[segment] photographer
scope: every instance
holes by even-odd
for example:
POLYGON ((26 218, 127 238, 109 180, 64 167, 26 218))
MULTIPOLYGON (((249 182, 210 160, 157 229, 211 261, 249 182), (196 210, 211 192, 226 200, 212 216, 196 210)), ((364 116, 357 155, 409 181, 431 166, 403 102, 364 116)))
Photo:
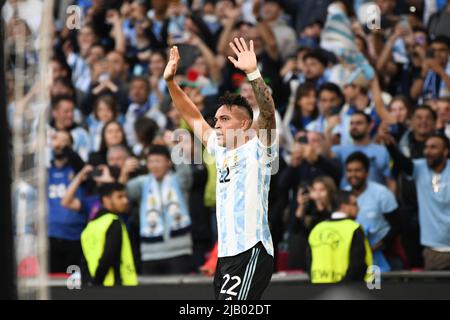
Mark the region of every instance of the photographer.
POLYGON ((93 219, 96 215, 100 207, 100 199, 98 193, 98 187, 103 184, 116 182, 112 176, 107 165, 99 164, 92 156, 89 163, 74 177, 61 201, 62 206, 68 209, 85 214, 89 217, 89 220, 93 219))
POLYGON ((74 210, 61 205, 61 200, 65 195, 70 183, 71 176, 81 169, 83 162, 79 156, 72 150, 73 140, 69 132, 65 131, 56 131, 52 136, 52 151, 53 159, 48 170, 48 233, 50 248, 50 273, 65 273, 69 265, 78 265, 81 257, 80 235, 87 222, 86 215, 81 214, 74 210))
POLYGON ((311 185, 302 184, 297 193, 297 207, 295 211, 295 218, 292 224, 289 242, 289 254, 288 267, 291 269, 306 269, 306 264, 305 255, 307 247, 307 238, 311 231, 317 224, 330 218, 332 213, 333 205, 332 197, 336 193, 337 189, 335 182, 330 177, 322 176, 314 179, 311 185))

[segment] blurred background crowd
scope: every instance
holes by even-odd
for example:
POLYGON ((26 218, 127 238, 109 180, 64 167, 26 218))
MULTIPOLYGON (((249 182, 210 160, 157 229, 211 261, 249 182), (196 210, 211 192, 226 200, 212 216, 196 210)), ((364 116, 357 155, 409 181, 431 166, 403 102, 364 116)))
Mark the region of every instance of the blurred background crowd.
MULTIPOLYGON (((450 3, 444 0, 365 0, 343 1, 319 0, 63 0, 55 2, 49 69, 53 72, 50 90, 51 103, 47 129, 48 145, 48 235, 50 247, 50 273, 65 273, 68 265, 78 265, 82 255, 80 234, 101 208, 99 189, 102 184, 118 182, 126 186, 129 208, 121 218, 128 228, 136 267, 140 274, 187 274, 200 272, 216 242, 215 199, 216 174, 213 162, 174 164, 169 154, 176 143, 181 144, 188 158, 200 151, 191 134, 175 138, 173 132, 180 128, 189 129, 172 104, 162 75, 167 61, 168 48, 177 44, 182 58, 176 79, 212 126, 219 99, 225 92, 239 93, 248 100, 258 115, 256 100, 245 75, 231 65, 226 57, 234 55, 228 44, 234 36, 253 41, 260 71, 273 94, 280 137, 280 154, 277 173, 272 176, 269 198, 269 220, 276 253, 276 271, 305 270, 308 234, 317 223, 330 218, 333 194, 340 189, 350 190, 358 197, 358 220, 369 240, 376 264, 384 271, 407 269, 450 270, 450 168, 448 164, 450 127, 450 3), (380 16, 373 16, 373 5, 377 5, 380 16), (150 176, 163 183, 153 186, 150 176), (71 5, 76 5, 76 11, 65 11, 71 5)), ((37 48, 42 0, 8 0, 2 12, 7 28, 6 48, 12 38, 29 39, 20 60, 13 49, 6 58, 8 113, 12 132, 17 113, 26 116, 28 104, 42 89, 41 83, 30 84, 22 100, 14 100, 14 85, 17 68, 36 68, 39 62, 37 48)), ((15 196, 26 198, 26 211, 36 208, 36 191, 32 185, 18 185, 15 196)), ((26 168, 33 156, 31 152, 15 164, 26 168)), ((36 130, 32 121, 21 130, 36 130)))

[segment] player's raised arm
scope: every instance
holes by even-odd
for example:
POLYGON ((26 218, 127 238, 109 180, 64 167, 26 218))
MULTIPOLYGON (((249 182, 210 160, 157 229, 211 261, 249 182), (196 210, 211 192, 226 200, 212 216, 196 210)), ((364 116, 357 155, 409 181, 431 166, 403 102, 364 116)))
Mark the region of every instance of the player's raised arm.
POLYGON ((248 47, 244 38, 235 38, 234 42, 230 42, 230 46, 238 58, 228 57, 228 59, 233 63, 236 68, 245 72, 253 88, 260 111, 257 121, 258 132, 258 136, 265 145, 271 145, 276 136, 271 133, 276 128, 275 111, 275 105, 268 86, 265 83, 257 67, 257 62, 256 55, 254 51, 254 45, 251 39, 248 47), (267 132, 267 139, 261 139, 265 134, 267 132))
POLYGON ((209 136, 211 132, 211 128, 205 120, 196 106, 187 95, 174 80, 180 58, 178 48, 175 46, 170 49, 170 57, 167 65, 164 71, 164 77, 171 97, 175 106, 180 113, 181 116, 187 123, 194 132, 198 139, 206 146, 209 136))

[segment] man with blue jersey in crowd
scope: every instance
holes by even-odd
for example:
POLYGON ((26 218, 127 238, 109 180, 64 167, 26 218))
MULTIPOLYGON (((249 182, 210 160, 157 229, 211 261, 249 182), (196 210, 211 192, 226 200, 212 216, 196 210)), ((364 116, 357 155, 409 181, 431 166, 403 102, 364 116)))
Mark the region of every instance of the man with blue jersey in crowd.
POLYGON ((386 130, 380 131, 380 136, 387 146, 391 156, 400 169, 405 173, 412 178, 416 185, 419 209, 420 235, 421 244, 425 247, 423 254, 425 266, 425 270, 450 270, 450 160, 448 159, 450 152, 450 141, 443 133, 433 133, 429 135, 425 141, 424 155, 425 159, 411 159, 402 154, 397 147, 393 138, 386 130))
POLYGON ((398 229, 399 225, 397 212, 398 206, 397 202, 393 193, 383 185, 370 180, 369 167, 370 169, 370 161, 365 153, 358 151, 349 155, 345 162, 346 172, 346 177, 350 185, 351 192, 356 196, 359 210, 356 220, 362 227, 372 248, 374 265, 379 266, 383 272, 391 271, 391 268, 383 253, 389 250, 395 238, 398 234, 398 229))
POLYGON ((71 148, 73 141, 70 133, 66 131, 56 131, 52 136, 52 151, 53 159, 48 170, 48 231, 50 250, 50 273, 65 273, 69 265, 79 265, 81 257, 80 235, 87 223, 87 216, 66 208, 61 205, 61 201, 76 172, 80 170, 83 165, 83 161, 80 158, 71 148))
POLYGON ((215 117, 216 121, 213 132, 198 109, 174 80, 180 58, 176 46, 171 49, 169 61, 164 73, 164 77, 174 104, 183 118, 193 130, 195 135, 200 139, 210 154, 215 156, 217 172, 216 208, 218 231, 218 261, 214 283, 216 300, 233 300, 260 299, 271 278, 273 267, 273 245, 268 223, 268 196, 272 163, 277 153, 274 145, 276 124, 274 103, 270 92, 259 72, 253 41, 249 41, 249 47, 243 38, 236 38, 229 45, 238 58, 228 57, 236 68, 245 72, 254 92, 260 113, 256 123, 256 132, 252 129, 253 111, 247 100, 241 96, 228 94, 221 98, 215 117))
MULTIPOLYGON (((381 145, 373 143, 370 137, 370 132, 372 121, 371 117, 362 111, 356 111, 351 115, 350 126, 350 134, 353 139, 353 143, 347 145, 343 144, 332 147, 332 152, 335 158, 339 160, 343 167, 345 167, 345 162, 349 155, 357 151, 363 152, 370 159, 369 174, 369 180, 386 185, 393 190, 394 188, 395 182, 392 178, 389 162, 389 155, 385 147, 381 145)), ((341 188, 348 187, 349 183, 344 175, 341 181, 341 188)))

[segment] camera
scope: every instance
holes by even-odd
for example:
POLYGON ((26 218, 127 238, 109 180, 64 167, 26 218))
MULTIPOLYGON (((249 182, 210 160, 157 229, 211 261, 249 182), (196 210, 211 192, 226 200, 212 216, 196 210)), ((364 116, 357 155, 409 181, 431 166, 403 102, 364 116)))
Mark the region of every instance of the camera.
POLYGON ((394 136, 399 134, 399 126, 396 122, 396 124, 391 124, 389 127, 389 133, 394 136))
POLYGON ((88 179, 92 179, 102 176, 103 173, 101 169, 96 167, 93 171, 89 173, 88 178, 88 179))
POLYGON ((301 136, 297 138, 297 142, 301 143, 302 144, 308 144, 308 138, 305 134, 304 136, 301 136))

